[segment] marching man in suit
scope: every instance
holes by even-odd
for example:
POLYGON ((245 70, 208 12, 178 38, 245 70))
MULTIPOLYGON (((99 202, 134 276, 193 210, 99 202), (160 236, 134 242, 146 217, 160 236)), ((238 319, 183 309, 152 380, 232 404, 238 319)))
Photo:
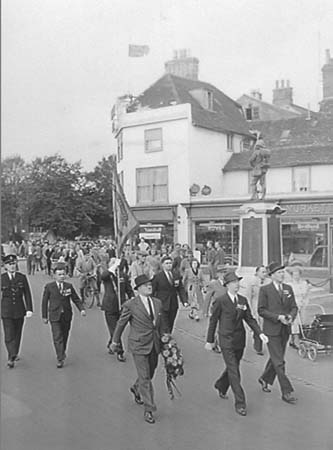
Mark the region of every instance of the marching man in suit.
POLYGON ((153 424, 155 421, 153 414, 156 409, 152 381, 158 362, 158 356, 160 352, 160 341, 161 335, 167 332, 167 325, 164 320, 164 316, 162 313, 162 304, 160 300, 152 296, 152 284, 150 279, 145 275, 140 275, 135 280, 135 289, 138 293, 138 295, 124 303, 120 317, 113 335, 113 339, 110 347, 112 351, 116 352, 119 346, 121 336, 128 322, 130 323, 130 330, 128 338, 128 350, 132 353, 137 372, 137 379, 134 384, 129 390, 133 393, 136 404, 144 404, 144 417, 146 422, 153 424))
POLYGON ((8 368, 14 368, 15 363, 18 359, 18 356, 25 317, 31 318, 33 309, 31 293, 27 278, 24 274, 16 271, 17 261, 16 255, 11 254, 4 257, 3 261, 5 266, 6 272, 1 275, 1 289, 2 293, 1 302, 1 315, 3 326, 5 343, 8 354, 8 368))
POLYGON ((282 394, 282 400, 294 404, 297 400, 293 393, 293 387, 285 372, 285 364, 284 357, 286 348, 290 333, 291 325, 297 314, 297 308, 292 287, 283 283, 284 277, 284 266, 273 261, 268 267, 268 273, 273 282, 260 288, 258 304, 258 313, 263 319, 263 329, 269 338, 268 348, 270 356, 262 375, 258 380, 261 385, 264 392, 270 392, 269 385, 272 385, 277 375, 282 394))
POLYGON ((163 313, 168 324, 170 334, 172 332, 178 309, 178 295, 184 306, 188 306, 187 298, 180 274, 175 271, 172 271, 172 266, 173 262, 171 256, 164 256, 161 261, 162 266, 162 270, 155 275, 152 282, 153 295, 161 300, 163 308, 163 313))
POLYGON ((234 272, 228 272, 224 278, 224 283, 227 289, 225 294, 217 298, 213 306, 212 314, 210 319, 207 336, 207 342, 205 346, 206 350, 212 350, 213 346, 215 331, 218 321, 219 323, 219 340, 226 367, 220 378, 216 381, 214 386, 218 391, 220 398, 227 398, 227 390, 231 385, 235 399, 235 411, 242 416, 247 416, 245 393, 241 385, 239 365, 244 352, 246 336, 243 319, 260 338, 264 343, 268 342, 267 336, 262 333, 256 321, 253 317, 247 299, 238 294, 240 277, 234 272))
POLYGON ((45 286, 42 299, 42 319, 45 324, 50 322, 54 346, 57 358, 57 368, 63 368, 66 354, 67 343, 71 326, 71 322, 73 314, 71 304, 71 300, 81 312, 81 316, 86 316, 86 312, 82 303, 72 284, 65 282, 65 263, 58 263, 54 270, 55 281, 49 283, 45 286))

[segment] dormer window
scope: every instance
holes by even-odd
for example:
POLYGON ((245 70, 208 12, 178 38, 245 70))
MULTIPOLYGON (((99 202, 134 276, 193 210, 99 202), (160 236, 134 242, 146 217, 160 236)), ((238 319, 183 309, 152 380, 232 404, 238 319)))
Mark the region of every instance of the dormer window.
POLYGON ((213 93, 211 91, 207 91, 207 109, 212 110, 213 110, 213 93))
POLYGON ((206 89, 194 89, 196 90, 191 90, 190 93, 198 102, 204 109, 212 111, 214 110, 214 97, 213 92, 206 89))
POLYGON ((251 104, 250 104, 245 108, 245 116, 246 120, 259 120, 260 118, 259 108, 260 107, 254 106, 251 104))

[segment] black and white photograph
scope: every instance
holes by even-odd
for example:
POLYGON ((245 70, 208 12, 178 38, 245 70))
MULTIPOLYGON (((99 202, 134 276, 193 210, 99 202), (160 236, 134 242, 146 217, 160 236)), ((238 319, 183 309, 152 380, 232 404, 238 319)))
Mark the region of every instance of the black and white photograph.
POLYGON ((333 1, 327 0, 2 0, 1 7, 1 217, 0 450, 333 450, 333 1))

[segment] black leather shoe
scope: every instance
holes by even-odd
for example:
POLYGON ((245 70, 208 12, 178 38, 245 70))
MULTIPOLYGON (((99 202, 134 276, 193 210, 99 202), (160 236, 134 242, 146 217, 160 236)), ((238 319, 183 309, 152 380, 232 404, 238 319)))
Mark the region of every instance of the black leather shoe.
POLYGON ((263 391, 264 392, 269 393, 267 392, 271 392, 271 391, 268 386, 269 386, 267 382, 262 378, 260 377, 258 380, 259 384, 260 384, 263 391))
POLYGON ((297 398, 291 393, 287 393, 283 395, 282 396, 282 400, 286 402, 291 404, 295 404, 297 402, 297 398))
POLYGON ((137 404, 142 405, 143 405, 144 402, 143 402, 139 393, 133 386, 130 388, 130 392, 134 395, 134 399, 137 404))
POLYGON ((7 367, 11 369, 14 368, 15 364, 14 360, 9 360, 7 363, 7 367))
POLYGON ((58 361, 57 366, 57 368, 63 368, 64 364, 64 362, 65 361, 62 360, 58 361))
POLYGON ((118 353, 117 356, 117 360, 120 362, 125 362, 126 360, 126 359, 123 354, 118 353))
POLYGON ((214 387, 218 392, 219 397, 223 399, 228 399, 228 398, 227 394, 222 392, 216 385, 215 383, 214 387))
POLYGON ((235 410, 238 414, 242 416, 246 416, 247 414, 246 408, 245 407, 241 407, 237 408, 236 406, 235 410))
POLYGON ((145 421, 151 424, 154 424, 155 422, 154 416, 153 416, 152 412, 149 411, 145 411, 144 416, 145 421))

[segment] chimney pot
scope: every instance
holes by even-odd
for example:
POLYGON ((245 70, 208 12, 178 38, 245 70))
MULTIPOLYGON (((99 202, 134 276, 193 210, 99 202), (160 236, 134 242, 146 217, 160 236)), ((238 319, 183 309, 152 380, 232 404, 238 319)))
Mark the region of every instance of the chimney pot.
POLYGON ((330 62, 330 58, 331 60, 330 55, 330 49, 326 49, 325 53, 326 55, 326 64, 329 64, 330 62))
POLYGON ((276 80, 275 85, 276 89, 280 88, 279 87, 279 80, 276 80))
POLYGON ((284 88, 285 83, 284 80, 281 80, 281 88, 284 88))
POLYGON ((289 89, 290 85, 290 80, 287 80, 287 86, 289 89))

